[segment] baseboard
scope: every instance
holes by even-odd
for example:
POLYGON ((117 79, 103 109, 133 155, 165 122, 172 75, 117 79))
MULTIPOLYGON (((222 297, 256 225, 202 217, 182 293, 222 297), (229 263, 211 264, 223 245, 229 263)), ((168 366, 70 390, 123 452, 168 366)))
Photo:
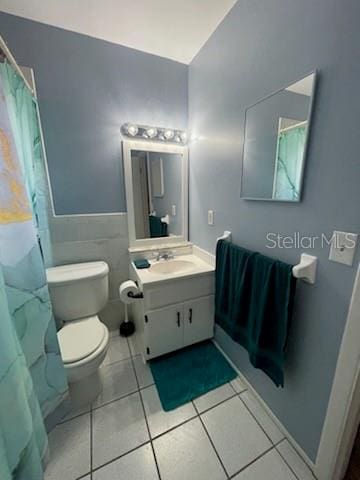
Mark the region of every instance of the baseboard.
POLYGON ((213 338, 213 342, 215 345, 228 361, 238 374, 242 381, 248 388, 276 425, 279 429, 284 435, 299 455, 309 467, 314 474, 315 471, 315 465, 314 463, 291 435, 278 418, 272 411, 268 405, 264 401, 244 375, 240 371, 231 359, 213 338))

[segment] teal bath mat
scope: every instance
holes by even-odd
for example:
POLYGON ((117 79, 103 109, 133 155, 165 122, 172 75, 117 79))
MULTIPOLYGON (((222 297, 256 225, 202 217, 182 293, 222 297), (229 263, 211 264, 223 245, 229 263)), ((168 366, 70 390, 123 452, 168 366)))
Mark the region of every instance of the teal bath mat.
POLYGON ((236 378, 237 374, 220 352, 211 341, 206 341, 166 355, 150 361, 150 366, 158 392, 162 406, 165 411, 170 411, 236 378))

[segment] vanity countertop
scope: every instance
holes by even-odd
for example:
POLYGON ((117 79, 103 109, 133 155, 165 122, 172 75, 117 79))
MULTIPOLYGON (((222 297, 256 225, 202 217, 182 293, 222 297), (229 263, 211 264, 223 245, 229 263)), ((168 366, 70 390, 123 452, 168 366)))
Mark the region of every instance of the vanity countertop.
POLYGON ((138 277, 140 283, 144 286, 180 279, 189 278, 196 276, 208 274, 214 272, 215 270, 214 266, 204 260, 193 254, 176 256, 172 259, 168 260, 159 260, 161 261, 149 260, 150 266, 151 267, 143 269, 137 269, 132 261, 131 266, 138 277))

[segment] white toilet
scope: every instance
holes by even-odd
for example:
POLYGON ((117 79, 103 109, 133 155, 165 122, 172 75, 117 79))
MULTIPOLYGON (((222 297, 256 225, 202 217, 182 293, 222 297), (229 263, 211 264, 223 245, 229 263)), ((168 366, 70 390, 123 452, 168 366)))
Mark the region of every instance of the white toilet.
POLYGON ((64 323, 63 327, 58 331, 58 339, 62 358, 68 378, 70 395, 74 407, 79 407, 93 401, 99 394, 102 389, 99 372, 99 368, 106 355, 109 343, 109 332, 107 328, 100 320, 97 315, 106 305, 108 298, 108 280, 109 268, 106 262, 101 261, 91 262, 53 267, 46 270, 47 279, 54 313, 56 318, 64 323))

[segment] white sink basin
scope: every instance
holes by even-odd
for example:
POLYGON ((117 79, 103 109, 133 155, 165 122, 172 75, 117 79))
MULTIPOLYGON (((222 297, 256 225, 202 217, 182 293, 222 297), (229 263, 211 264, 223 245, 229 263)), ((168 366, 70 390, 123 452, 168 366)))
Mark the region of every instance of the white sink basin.
POLYGON ((179 273, 193 269, 196 265, 192 262, 187 260, 177 260, 167 260, 152 264, 150 268, 150 272, 160 274, 166 275, 179 273))

